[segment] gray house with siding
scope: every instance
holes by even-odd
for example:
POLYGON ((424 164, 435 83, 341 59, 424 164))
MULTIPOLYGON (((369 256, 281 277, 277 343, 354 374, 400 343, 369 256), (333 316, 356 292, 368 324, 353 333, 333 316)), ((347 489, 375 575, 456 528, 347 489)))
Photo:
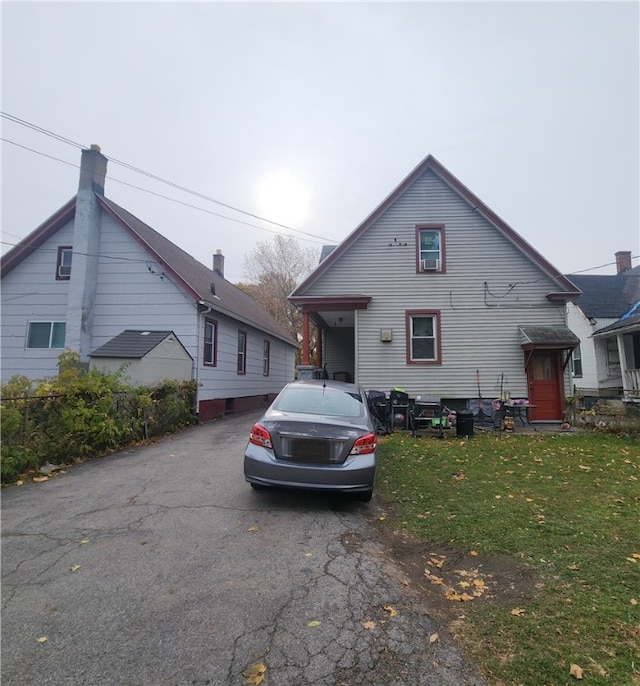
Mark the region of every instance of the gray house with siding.
POLYGON ((191 359, 190 378, 198 383, 197 411, 202 422, 225 412, 264 406, 294 375, 297 343, 259 304, 224 278, 224 256, 217 250, 211 270, 104 195, 107 160, 96 145, 82 152, 79 188, 75 196, 2 258, 2 381, 18 373, 33 379, 56 375, 59 354, 66 348, 78 352, 83 361, 88 362, 90 355, 126 330, 171 331, 191 359))
POLYGON ((575 286, 433 157, 428 155, 345 240, 331 251, 325 250, 317 269, 289 296, 303 313, 302 374, 312 371, 310 343, 312 327, 316 327, 318 366, 325 367, 330 377, 348 375, 365 388, 386 391, 399 386, 411 395, 438 397, 454 409, 470 407, 480 394, 486 400, 508 392, 512 398, 527 398, 534 406, 530 411, 531 420, 562 420, 565 396, 570 390, 569 356, 580 341, 568 328, 566 303, 581 294, 575 286))

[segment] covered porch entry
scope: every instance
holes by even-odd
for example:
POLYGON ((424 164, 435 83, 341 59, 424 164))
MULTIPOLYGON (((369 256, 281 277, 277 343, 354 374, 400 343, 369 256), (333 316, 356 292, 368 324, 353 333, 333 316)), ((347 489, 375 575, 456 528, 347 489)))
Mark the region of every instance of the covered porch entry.
POLYGON ((355 295, 351 296, 326 296, 320 297, 294 296, 289 299, 302 311, 303 323, 301 354, 301 361, 298 367, 298 378, 304 378, 326 376, 332 379, 353 382, 357 381, 355 344, 356 334, 356 311, 366 309, 371 300, 370 296, 355 295))
POLYGON ((565 372, 573 351, 579 344, 579 339, 571 330, 563 326, 520 326, 519 330, 522 348, 524 352, 524 363, 528 389, 528 398, 530 403, 529 416, 530 421, 560 421, 564 420, 565 402, 565 372))

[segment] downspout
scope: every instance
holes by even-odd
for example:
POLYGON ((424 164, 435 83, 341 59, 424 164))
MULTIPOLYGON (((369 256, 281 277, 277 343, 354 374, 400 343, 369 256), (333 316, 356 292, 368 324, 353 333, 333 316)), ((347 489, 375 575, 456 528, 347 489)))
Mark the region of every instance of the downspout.
POLYGON ((193 376, 195 377, 196 385, 196 393, 194 402, 195 406, 194 411, 199 417, 199 352, 201 348, 200 341, 201 343, 201 325, 204 316, 212 312, 212 308, 206 305, 204 301, 198 301, 196 307, 198 323, 197 326, 197 338, 196 349, 194 357, 194 362, 195 368, 193 376), (207 308, 203 310, 199 309, 202 307, 207 308))

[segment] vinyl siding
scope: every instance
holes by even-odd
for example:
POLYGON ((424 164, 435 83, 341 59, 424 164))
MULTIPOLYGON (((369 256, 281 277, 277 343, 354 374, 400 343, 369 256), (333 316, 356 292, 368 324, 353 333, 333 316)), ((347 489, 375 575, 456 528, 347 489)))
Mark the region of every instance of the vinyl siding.
MULTIPOLYGON (((202 367, 203 334, 203 315, 198 313, 197 305, 143 247, 110 216, 102 211, 97 280, 91 332, 91 351, 96 349, 126 329, 172 330, 193 359, 192 374, 199 382, 198 400, 231 397, 235 398, 276 393, 294 376, 295 348, 256 329, 214 312, 208 315, 218 320, 218 363, 216 368, 202 367), (247 331, 247 374, 236 374, 237 328, 247 331), (262 372, 263 341, 266 337, 271 342, 270 373, 266 378, 262 372)), ((6 380, 15 374, 24 374, 35 380, 56 374, 60 350, 25 350, 28 321, 67 321, 69 281, 56 281, 55 274, 58 245, 73 245, 73 222, 70 222, 2 279, 2 379, 6 380)))
POLYGON ((304 293, 309 296, 364 295, 372 297, 368 309, 357 311, 355 329, 357 369, 356 380, 366 387, 384 389, 400 385, 411 394, 425 393, 442 397, 477 397, 476 369, 480 370, 482 395, 492 398, 500 387, 500 375, 513 396, 527 396, 527 387, 523 355, 518 334, 518 325, 566 325, 566 309, 563 303, 552 304, 545 297, 548 292, 558 290, 557 285, 517 247, 432 172, 428 170, 304 293), (440 311, 442 362, 438 365, 407 365, 406 360, 405 314, 406 310, 435 310, 440 311), (416 224, 443 223, 446 243, 446 273, 416 273, 416 224), (392 328, 392 343, 380 343, 380 328, 392 328))
POLYGON ((56 280, 57 250, 59 246, 71 245, 73 240, 73 222, 69 222, 32 254, 26 257, 19 266, 2 278, 2 327, 1 338, 2 360, 2 381, 6 381, 13 375, 24 375, 34 380, 57 374, 60 349, 26 349, 26 339, 28 324, 32 321, 66 321, 69 280, 56 280))

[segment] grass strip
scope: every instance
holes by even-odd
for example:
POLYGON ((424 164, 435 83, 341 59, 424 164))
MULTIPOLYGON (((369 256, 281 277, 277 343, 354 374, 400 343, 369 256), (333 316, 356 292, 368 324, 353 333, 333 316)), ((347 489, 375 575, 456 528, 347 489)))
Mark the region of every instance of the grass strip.
POLYGON ((487 594, 464 603, 464 620, 456 628, 465 649, 492 686, 565 684, 576 679, 570 675, 571 665, 577 665, 588 684, 640 685, 640 449, 637 440, 589 433, 573 435, 480 435, 470 440, 448 435, 445 440, 412 437, 409 433, 397 432, 380 440, 379 490, 392 505, 397 518, 395 523, 424 541, 488 557, 508 555, 536 578, 536 590, 522 607, 514 608, 487 594))

